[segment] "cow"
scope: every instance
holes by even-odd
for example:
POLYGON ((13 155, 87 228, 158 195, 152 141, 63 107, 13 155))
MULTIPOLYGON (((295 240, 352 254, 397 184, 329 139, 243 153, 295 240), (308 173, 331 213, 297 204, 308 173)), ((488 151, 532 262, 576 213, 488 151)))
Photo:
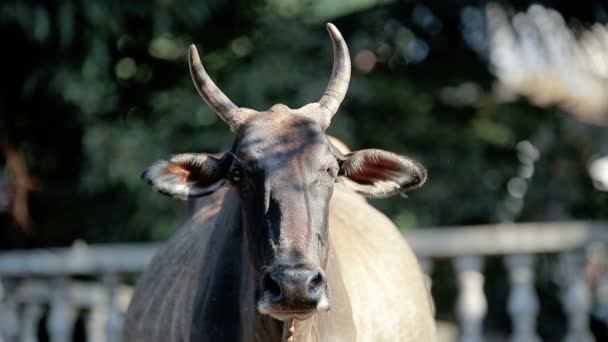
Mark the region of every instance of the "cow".
POLYGON ((416 257, 391 221, 368 203, 364 197, 385 197, 418 188, 426 181, 427 173, 422 165, 408 157, 377 149, 348 152, 325 133, 346 94, 350 80, 351 66, 348 48, 341 34, 333 24, 326 24, 334 49, 334 63, 331 79, 321 99, 295 110, 279 103, 261 112, 236 106, 214 83, 205 70, 195 46, 189 48, 189 67, 195 87, 208 106, 231 128, 237 137, 230 150, 222 155, 199 153, 178 154, 154 163, 143 172, 142 177, 154 190, 172 197, 197 201, 197 209, 190 219, 157 253, 138 281, 126 317, 123 336, 126 341, 349 341, 436 341, 431 299, 416 257))

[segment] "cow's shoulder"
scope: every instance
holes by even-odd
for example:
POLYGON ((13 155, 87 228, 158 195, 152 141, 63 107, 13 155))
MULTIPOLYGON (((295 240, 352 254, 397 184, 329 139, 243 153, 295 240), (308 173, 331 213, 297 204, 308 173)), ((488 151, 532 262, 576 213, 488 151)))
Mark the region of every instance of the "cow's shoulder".
MULTIPOLYGON (((163 341, 168 340, 187 340, 201 328, 193 324, 193 317, 199 312, 201 291, 212 293, 214 288, 230 282, 226 273, 215 276, 223 268, 222 264, 232 260, 221 256, 222 251, 232 250, 233 255, 238 248, 221 248, 222 244, 238 244, 230 234, 240 229, 231 229, 231 223, 237 218, 230 211, 235 209, 232 203, 224 203, 226 199, 227 189, 222 189, 216 193, 200 201, 192 216, 166 243, 161 246, 138 280, 126 317, 125 326, 125 339, 130 340, 163 341), (213 263, 217 264, 213 268, 209 266, 213 263), (205 285, 210 291, 200 286, 205 285), (193 300, 198 296, 199 300, 193 300)), ((214 311, 217 317, 222 317, 220 309, 214 311)), ((233 331, 235 322, 231 320, 226 326, 231 325, 233 331)), ((218 332, 218 336, 223 336, 229 332, 218 332)), ((235 292, 231 291, 228 295, 234 298, 235 292)), ((208 303, 216 302, 214 297, 208 303)), ((219 291, 216 293, 226 293, 226 291, 219 291)), ((224 298, 219 301, 227 303, 224 298)), ((207 308, 212 309, 207 302, 207 308)))
POLYGON ((350 298, 353 315, 359 340, 434 341, 434 321, 427 288, 417 259, 406 241, 393 223, 383 214, 368 203, 364 198, 337 184, 335 189, 330 208, 330 238, 342 265, 341 273, 350 298))

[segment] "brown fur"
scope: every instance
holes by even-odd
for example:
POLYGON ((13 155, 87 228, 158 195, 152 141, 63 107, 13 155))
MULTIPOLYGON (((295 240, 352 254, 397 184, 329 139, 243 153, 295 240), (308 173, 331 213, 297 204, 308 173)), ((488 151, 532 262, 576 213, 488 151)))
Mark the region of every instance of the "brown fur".
POLYGON ((194 45, 189 50, 190 69, 195 86, 205 101, 237 134, 233 148, 219 159, 201 154, 181 154, 153 163, 141 176, 157 192, 181 199, 210 196, 188 207, 192 218, 158 253, 140 279, 127 314, 124 337, 128 341, 343 341, 435 341, 434 325, 428 293, 415 257, 392 223, 357 194, 369 197, 384 197, 418 188, 427 180, 424 167, 410 158, 381 150, 364 150, 345 154, 346 146, 335 147, 325 132, 346 94, 350 77, 350 57, 345 41, 335 26, 327 24, 334 49, 334 69, 326 91, 319 101, 294 110, 279 104, 264 112, 238 107, 223 94, 207 74, 194 45))
MULTIPOLYGON (((328 266, 326 271, 332 294, 332 311, 317 314, 307 321, 296 321, 295 342, 325 341, 376 341, 435 342, 435 330, 428 293, 416 258, 393 224, 360 196, 337 184, 330 205, 330 250, 328 266)), ((201 285, 198 281, 201 272, 210 272, 201 256, 220 241, 210 239, 220 230, 229 231, 231 226, 239 229, 235 217, 222 214, 235 210, 238 202, 233 190, 224 187, 210 197, 206 204, 157 254, 144 274, 140 277, 125 323, 125 341, 191 341, 189 332, 192 328, 193 295, 201 285), (206 222, 199 222, 204 217, 206 222)), ((241 307, 242 320, 234 323, 243 326, 241 341, 281 341, 282 324, 256 312, 253 302, 253 287, 240 293, 244 297, 250 297, 251 307, 241 307)), ((241 272, 248 275, 252 270, 246 260, 241 260, 241 272)))

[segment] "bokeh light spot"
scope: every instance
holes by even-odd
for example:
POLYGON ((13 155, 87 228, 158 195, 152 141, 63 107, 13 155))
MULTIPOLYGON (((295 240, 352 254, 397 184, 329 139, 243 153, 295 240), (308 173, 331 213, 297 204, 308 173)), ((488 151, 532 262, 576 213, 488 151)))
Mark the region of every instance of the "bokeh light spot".
POLYGON ((118 61, 115 67, 115 73, 118 78, 123 79, 130 79, 136 74, 137 70, 137 66, 135 62, 132 58, 128 57, 124 57, 118 61))
POLYGON ((375 66, 377 62, 377 58, 375 54, 371 50, 367 49, 362 49, 356 54, 355 59, 355 65, 361 72, 366 73, 370 72, 375 66))
POLYGON ((236 39, 231 42, 230 47, 232 51, 235 55, 239 57, 243 57, 249 54, 252 50, 253 46, 251 41, 248 37, 244 36, 236 39))
POLYGON ((178 58, 182 53, 182 49, 176 40, 166 34, 155 38, 151 41, 148 50, 151 56, 161 59, 170 60, 174 60, 178 58))

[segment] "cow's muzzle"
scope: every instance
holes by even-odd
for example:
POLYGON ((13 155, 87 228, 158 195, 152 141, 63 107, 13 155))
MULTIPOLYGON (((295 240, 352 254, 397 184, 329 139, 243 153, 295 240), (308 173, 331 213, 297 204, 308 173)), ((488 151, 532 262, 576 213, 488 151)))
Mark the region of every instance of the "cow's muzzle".
POLYGON ((290 318, 307 319, 313 314, 318 311, 326 311, 330 308, 329 304, 326 278, 324 272, 318 269, 303 267, 280 267, 273 270, 265 272, 262 276, 260 285, 261 293, 261 297, 258 303, 258 309, 260 313, 270 315, 276 319, 285 320, 290 318))

